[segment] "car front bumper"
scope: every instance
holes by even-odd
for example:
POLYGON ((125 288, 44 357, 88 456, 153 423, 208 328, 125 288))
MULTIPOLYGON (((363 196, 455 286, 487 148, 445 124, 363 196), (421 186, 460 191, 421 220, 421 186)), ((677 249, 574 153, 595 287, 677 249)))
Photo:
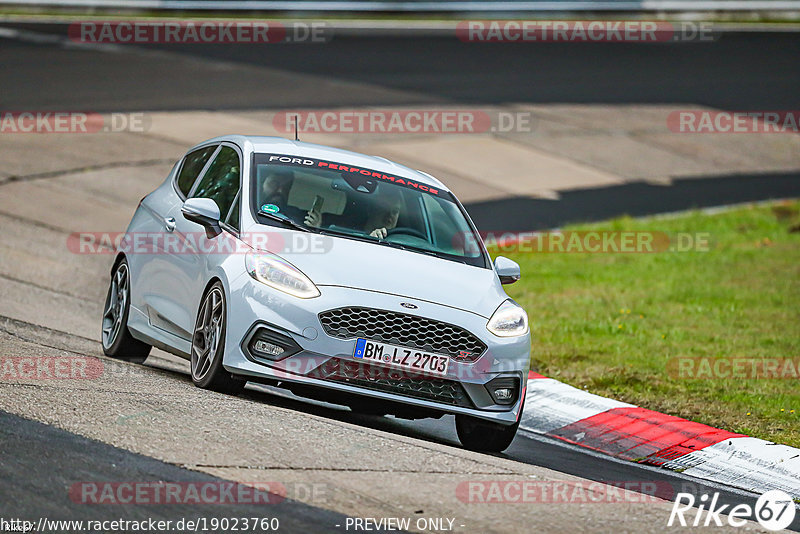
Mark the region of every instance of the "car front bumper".
MULTIPOLYGON (((530 334, 511 338, 496 337, 485 328, 488 319, 473 313, 426 301, 371 291, 337 286, 319 286, 321 296, 311 299, 299 299, 268 287, 244 275, 230 282, 226 342, 223 365, 231 373, 263 380, 322 388, 445 413, 464 414, 504 424, 513 424, 518 420, 529 366, 530 334), (361 361, 353 357, 357 337, 343 339, 326 334, 319 318, 321 312, 344 307, 364 307, 423 317, 459 326, 479 338, 488 347, 475 362, 461 362, 452 357, 446 377, 403 376, 401 387, 386 387, 387 380, 376 382, 363 376, 358 380, 332 379, 329 372, 334 369, 351 372, 361 361), (248 348, 248 341, 259 327, 274 332, 277 340, 288 339, 295 345, 288 356, 281 356, 277 361, 254 355, 248 348), (517 394, 512 404, 501 405, 495 402, 485 384, 499 377, 517 379, 517 394), (441 392, 445 392, 449 399, 451 390, 457 399, 442 402, 441 392), (418 306, 413 311, 400 306, 401 302, 418 306)), ((406 372, 369 364, 370 372, 382 369, 384 377, 406 372)))

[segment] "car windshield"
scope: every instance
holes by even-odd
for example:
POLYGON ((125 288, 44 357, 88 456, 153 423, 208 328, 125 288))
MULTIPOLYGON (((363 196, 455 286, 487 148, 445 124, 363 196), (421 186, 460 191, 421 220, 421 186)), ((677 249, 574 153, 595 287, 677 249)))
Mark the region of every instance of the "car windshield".
POLYGON ((290 225, 314 231, 374 242, 380 245, 402 248, 476 266, 487 268, 487 262, 479 238, 452 194, 412 179, 339 163, 299 157, 256 153, 252 173, 252 195, 253 209, 263 224, 280 224, 288 219, 290 225))

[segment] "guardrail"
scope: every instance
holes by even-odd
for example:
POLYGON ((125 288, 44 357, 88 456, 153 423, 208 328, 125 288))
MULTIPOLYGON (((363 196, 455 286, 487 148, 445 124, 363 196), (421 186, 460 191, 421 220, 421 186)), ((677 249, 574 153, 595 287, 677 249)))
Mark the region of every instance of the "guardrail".
POLYGON ((435 1, 349 0, 302 0, 296 1, 274 0, 0 0, 0 6, 79 7, 165 10, 272 11, 313 12, 438 12, 483 13, 497 12, 508 13, 588 11, 661 11, 682 12, 731 11, 800 11, 800 0, 608 0, 480 1, 445 0, 435 1))

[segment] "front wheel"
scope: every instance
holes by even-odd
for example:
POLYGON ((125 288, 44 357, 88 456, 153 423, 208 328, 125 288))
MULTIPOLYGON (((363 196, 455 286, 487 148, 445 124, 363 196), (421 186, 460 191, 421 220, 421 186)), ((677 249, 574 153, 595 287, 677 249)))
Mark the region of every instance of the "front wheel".
POLYGON ((128 261, 123 258, 113 272, 103 312, 101 341, 104 354, 110 357, 136 363, 143 363, 149 355, 151 346, 132 337, 127 326, 130 307, 130 279, 128 261))
POLYGON ((208 291, 203 299, 199 310, 192 340, 191 357, 191 375, 193 383, 198 387, 229 394, 238 394, 244 388, 246 381, 236 378, 223 368, 222 362, 224 351, 226 328, 226 304, 223 286, 220 282, 215 282, 208 291))
POLYGON ((515 436, 519 426, 519 421, 511 425, 505 425, 491 422, 465 415, 456 414, 456 429, 459 439, 464 447, 469 450, 481 452, 501 452, 509 447, 515 436))

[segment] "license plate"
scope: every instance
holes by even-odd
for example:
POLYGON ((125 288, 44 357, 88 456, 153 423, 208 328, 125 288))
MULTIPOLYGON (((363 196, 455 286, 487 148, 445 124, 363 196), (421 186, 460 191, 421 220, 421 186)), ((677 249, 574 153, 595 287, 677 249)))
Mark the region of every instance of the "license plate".
POLYGON ((449 357, 445 355, 429 353, 410 348, 358 338, 355 346, 354 357, 392 367, 441 376, 446 375, 449 363, 449 357))

